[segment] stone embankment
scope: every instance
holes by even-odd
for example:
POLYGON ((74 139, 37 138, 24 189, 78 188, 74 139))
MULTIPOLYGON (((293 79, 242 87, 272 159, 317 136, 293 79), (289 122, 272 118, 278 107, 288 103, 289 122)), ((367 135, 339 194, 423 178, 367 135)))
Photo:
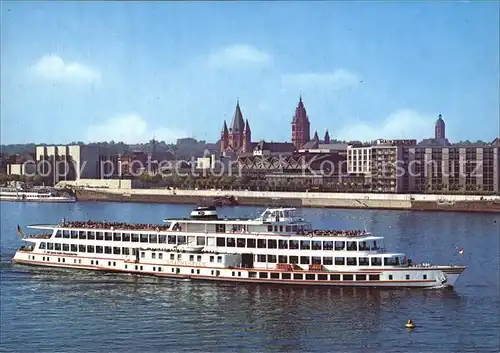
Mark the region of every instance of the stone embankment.
POLYGON ((181 190, 159 189, 82 188, 77 190, 78 200, 132 202, 197 204, 201 202, 219 202, 224 199, 232 199, 232 204, 269 206, 314 207, 338 208, 376 209, 447 211, 480 212, 489 212, 500 213, 500 196, 458 195, 428 195, 416 194, 410 195, 388 194, 325 193, 311 192, 274 192, 223 190, 181 190))

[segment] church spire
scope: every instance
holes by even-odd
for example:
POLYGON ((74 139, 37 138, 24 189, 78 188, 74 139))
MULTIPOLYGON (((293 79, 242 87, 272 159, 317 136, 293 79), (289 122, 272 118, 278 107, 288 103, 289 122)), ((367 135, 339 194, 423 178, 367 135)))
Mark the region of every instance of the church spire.
POLYGON ((324 139, 324 143, 326 144, 330 144, 330 138, 328 130, 328 128, 325 133, 324 139))
POLYGON ((242 113, 240 108, 239 101, 237 99, 237 103, 233 117, 230 127, 231 132, 234 133, 240 133, 243 131, 245 122, 244 122, 242 113))
POLYGON ((313 139, 314 142, 319 142, 319 138, 317 130, 316 129, 313 139))

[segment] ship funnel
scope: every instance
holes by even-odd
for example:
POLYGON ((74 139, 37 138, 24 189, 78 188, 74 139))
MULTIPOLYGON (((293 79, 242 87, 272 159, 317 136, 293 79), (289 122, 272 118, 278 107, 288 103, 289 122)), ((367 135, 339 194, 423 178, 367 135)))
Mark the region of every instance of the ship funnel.
POLYGON ((193 219, 218 219, 217 211, 215 206, 209 206, 207 207, 198 207, 194 210, 191 213, 190 217, 193 219))

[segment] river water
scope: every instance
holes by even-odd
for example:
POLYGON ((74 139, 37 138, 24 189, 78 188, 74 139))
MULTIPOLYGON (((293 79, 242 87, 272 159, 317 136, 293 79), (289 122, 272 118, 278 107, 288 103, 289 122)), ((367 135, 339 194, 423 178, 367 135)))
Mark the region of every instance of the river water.
MULTIPOLYGON (((82 202, 71 204, 54 204, 1 202, 1 270, 0 352, 9 352, 312 352, 499 352, 500 254, 500 215, 490 214, 442 213, 400 211, 300 209, 316 228, 365 228, 386 238, 386 248, 407 253, 416 262, 468 264, 468 268, 460 278, 455 288, 450 290, 311 288, 270 285, 200 282, 189 282, 121 274, 92 273, 87 271, 41 268, 10 264, 15 251, 23 243, 17 235, 16 224, 57 223, 64 217, 68 220, 100 220, 157 223, 166 217, 185 217, 193 206, 124 203, 82 202), (418 326, 409 332, 404 325, 410 317, 418 326), (457 247, 464 248, 464 255, 458 255, 457 247)), ((249 207, 228 207, 219 209, 219 215, 256 216, 263 208, 249 207)))

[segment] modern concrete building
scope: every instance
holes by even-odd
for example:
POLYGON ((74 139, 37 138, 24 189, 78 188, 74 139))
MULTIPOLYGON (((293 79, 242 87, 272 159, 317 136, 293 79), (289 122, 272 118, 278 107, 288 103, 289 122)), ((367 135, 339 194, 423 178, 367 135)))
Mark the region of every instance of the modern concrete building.
POLYGON ((37 172, 42 175, 49 176, 54 180, 54 184, 63 180, 95 179, 106 179, 115 177, 119 174, 118 161, 118 155, 114 149, 104 147, 89 145, 62 145, 58 146, 36 146, 36 153, 37 172))

